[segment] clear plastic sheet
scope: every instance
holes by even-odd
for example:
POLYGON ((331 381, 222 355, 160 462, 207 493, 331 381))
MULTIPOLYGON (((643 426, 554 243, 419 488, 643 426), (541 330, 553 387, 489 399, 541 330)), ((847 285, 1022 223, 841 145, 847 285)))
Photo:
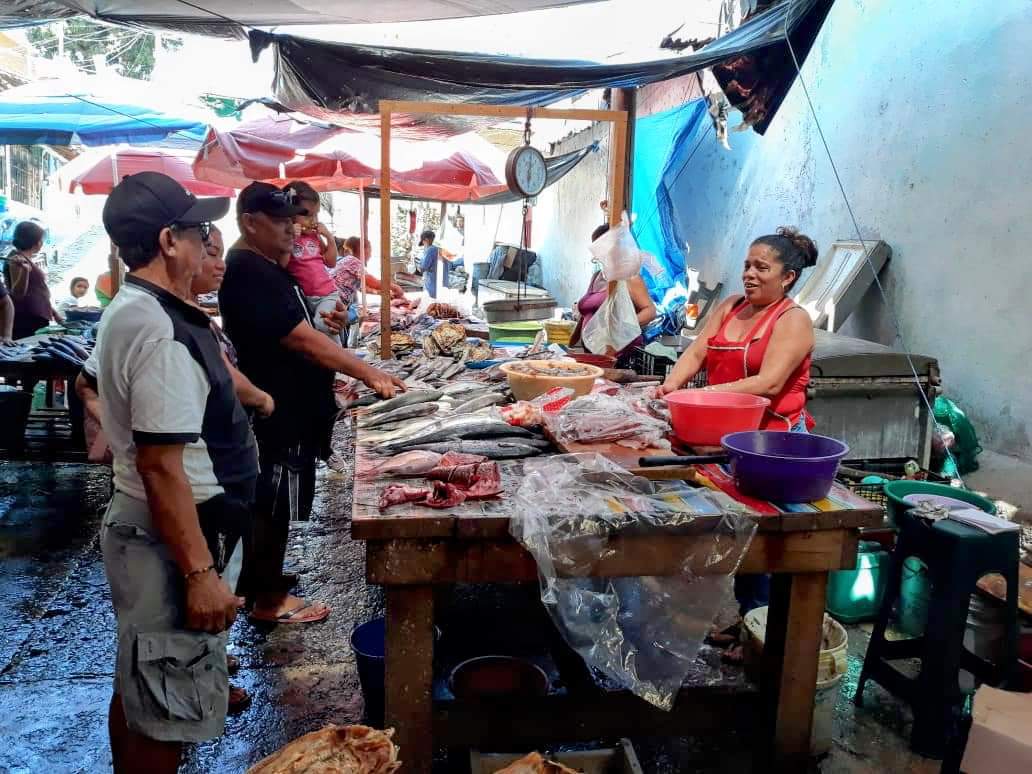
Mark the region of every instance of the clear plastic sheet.
POLYGON ((670 710, 717 612, 732 599, 732 578, 752 539, 756 527, 746 508, 717 493, 690 487, 681 482, 654 482, 635 476, 598 454, 583 454, 525 461, 524 479, 512 500, 511 534, 535 557, 539 572, 542 601, 566 642, 600 675, 658 707, 670 710), (674 576, 593 578, 583 577, 602 560, 617 559, 615 538, 643 533, 660 537, 655 551, 670 551, 671 541, 662 541, 662 535, 692 534, 698 536, 677 560, 683 571, 674 576))
POLYGON ((555 415, 547 418, 550 428, 560 443, 615 443, 632 448, 671 448, 666 438, 670 428, 668 421, 649 415, 635 408, 635 404, 640 402, 640 397, 625 393, 614 396, 597 393, 575 399, 555 415))

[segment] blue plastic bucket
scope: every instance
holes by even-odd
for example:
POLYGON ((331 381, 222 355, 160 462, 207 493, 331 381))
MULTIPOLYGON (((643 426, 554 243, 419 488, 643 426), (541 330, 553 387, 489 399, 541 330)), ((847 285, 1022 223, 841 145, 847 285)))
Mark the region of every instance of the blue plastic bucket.
POLYGON ((356 627, 350 638, 351 647, 355 655, 364 702, 366 722, 376 728, 383 728, 384 716, 385 692, 384 688, 385 670, 385 618, 377 618, 356 627))

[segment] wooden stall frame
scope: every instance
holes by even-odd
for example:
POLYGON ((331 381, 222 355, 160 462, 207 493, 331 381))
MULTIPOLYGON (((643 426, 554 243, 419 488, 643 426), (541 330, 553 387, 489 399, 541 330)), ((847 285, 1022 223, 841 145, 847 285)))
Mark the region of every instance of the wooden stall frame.
POLYGON ((383 312, 390 309, 390 285, 392 280, 390 239, 391 233, 390 155, 391 131, 391 118, 393 114, 511 118, 584 120, 612 123, 610 155, 610 192, 609 219, 611 227, 618 224, 625 206, 627 167, 626 150, 628 126, 628 112, 621 110, 578 109, 503 106, 466 103, 460 104, 432 102, 381 100, 379 105, 381 122, 381 168, 380 193, 381 215, 381 329, 380 349, 381 358, 392 358, 390 315, 383 312))

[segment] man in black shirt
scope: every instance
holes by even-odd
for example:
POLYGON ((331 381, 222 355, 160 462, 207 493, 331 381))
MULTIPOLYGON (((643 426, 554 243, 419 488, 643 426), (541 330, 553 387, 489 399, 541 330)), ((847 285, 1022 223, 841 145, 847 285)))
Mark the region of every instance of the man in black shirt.
MULTIPOLYGON (((313 500, 316 459, 329 457, 329 441, 336 409, 332 388, 336 372, 342 372, 363 381, 386 399, 404 387, 399 380, 363 362, 314 328, 298 283, 286 270, 293 243, 292 217, 302 211, 289 192, 264 183, 253 183, 241 191, 236 207, 241 237, 227 255, 227 269, 218 299, 227 334, 237 348, 240 370, 275 400, 276 410, 270 418, 257 418, 254 427, 259 449, 260 471, 255 514, 254 561, 244 568, 243 584, 253 602, 252 619, 280 623, 308 623, 326 619, 330 609, 321 603, 310 603, 286 593, 282 573, 290 519, 306 518, 313 500)), ((335 314, 326 323, 341 326, 335 314)))

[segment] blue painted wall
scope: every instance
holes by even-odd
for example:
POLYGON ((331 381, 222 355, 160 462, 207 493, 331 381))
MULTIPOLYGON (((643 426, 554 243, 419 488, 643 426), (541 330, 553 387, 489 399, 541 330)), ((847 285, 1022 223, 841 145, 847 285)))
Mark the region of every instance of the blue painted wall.
MULTIPOLYGON (((901 319, 903 335, 912 351, 939 357, 946 388, 971 414, 987 448, 1032 460, 1032 216, 1032 3, 1027 0, 907 0, 837 0, 802 71, 864 237, 885 239, 895 255, 883 274, 890 306, 901 319)), ((676 238, 691 245, 687 262, 738 291, 739 267, 751 240, 783 224, 796 225, 825 246, 856 236, 798 81, 765 136, 731 132, 729 153, 708 137, 672 185, 676 238)), ((870 294, 842 332, 893 344, 894 332, 880 298, 870 294)))

